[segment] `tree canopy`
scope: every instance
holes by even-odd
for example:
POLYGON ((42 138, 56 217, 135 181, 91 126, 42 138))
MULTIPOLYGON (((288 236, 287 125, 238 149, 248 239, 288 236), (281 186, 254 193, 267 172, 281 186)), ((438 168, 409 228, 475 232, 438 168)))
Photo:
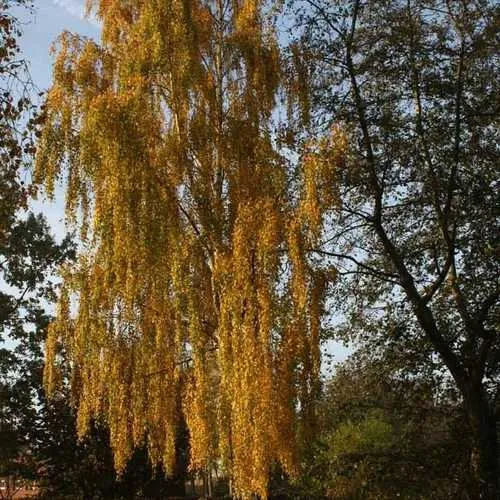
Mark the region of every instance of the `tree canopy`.
MULTIPOLYGON (((301 443, 309 443, 315 431, 316 401, 320 394, 320 346, 324 313, 343 315, 344 323, 333 330, 337 338, 378 346, 386 362, 397 348, 404 372, 425 385, 425 404, 440 392, 426 382, 450 375, 462 403, 471 435, 471 471, 476 483, 472 496, 495 498, 498 492, 497 425, 499 413, 498 257, 497 158, 498 79, 490 77, 498 67, 498 4, 490 1, 407 0, 391 2, 299 0, 282 4, 257 0, 87 0, 87 6, 103 23, 100 43, 65 31, 57 42, 52 86, 48 93, 34 171, 35 181, 53 195, 60 181, 66 185, 66 215, 81 231, 78 264, 65 267, 57 317, 50 327, 46 348, 45 384, 50 394, 63 382, 66 368, 71 366, 71 388, 82 438, 96 421, 107 423, 117 471, 123 471, 135 448, 146 446, 153 464, 174 468, 176 431, 182 418, 188 426, 191 468, 198 471, 223 463, 240 498, 268 497, 268 472, 275 463, 291 478, 299 473, 301 443), (291 32, 278 36, 277 17, 291 32)), ((330 446, 337 457, 363 453, 387 454, 386 444, 403 424, 383 413, 336 424, 330 446)), ((367 461, 364 478, 381 464, 367 461)))
POLYGON ((234 492, 248 499, 252 493, 266 498, 268 467, 276 461, 292 476, 296 471, 296 436, 308 435, 320 368, 319 331, 323 292, 330 277, 326 269, 312 269, 307 262, 306 249, 319 235, 322 209, 335 203, 334 190, 327 185, 329 173, 341 156, 344 142, 336 129, 328 143, 336 147, 325 155, 313 144, 305 162, 298 167, 279 152, 272 134, 280 81, 280 54, 271 15, 262 2, 254 0, 155 1, 92 1, 87 4, 103 22, 102 44, 64 32, 59 40, 53 83, 46 102, 46 122, 38 150, 35 175, 51 194, 63 171, 67 182, 67 215, 80 223, 85 246, 76 269, 66 269, 56 322, 52 324, 47 342, 46 386, 52 391, 58 379, 58 345, 63 344, 73 368, 73 389, 77 401, 79 433, 85 435, 92 419, 107 421, 117 469, 122 471, 134 448, 147 441, 151 461, 171 467, 175 457, 175 430, 182 407, 190 435, 191 467, 197 470, 221 458, 234 481, 234 492), (77 305, 75 318, 71 313, 73 297, 77 305), (323 180, 324 189, 317 188, 317 179, 323 180))
POLYGON ((410 344, 423 341, 438 355, 451 374, 462 396, 475 442, 475 474, 483 489, 475 495, 494 499, 498 480, 498 452, 495 426, 498 418, 500 340, 497 323, 499 298, 498 235, 498 78, 491 78, 498 69, 498 2, 487 2, 408 1, 400 2, 298 1, 296 43, 308 57, 307 75, 311 92, 311 112, 317 133, 334 122, 342 123, 348 139, 346 160, 337 177, 342 203, 332 216, 331 229, 315 250, 337 266, 345 284, 337 296, 349 299, 336 302, 347 315, 348 334, 367 339, 382 328, 390 335, 403 335, 410 344))

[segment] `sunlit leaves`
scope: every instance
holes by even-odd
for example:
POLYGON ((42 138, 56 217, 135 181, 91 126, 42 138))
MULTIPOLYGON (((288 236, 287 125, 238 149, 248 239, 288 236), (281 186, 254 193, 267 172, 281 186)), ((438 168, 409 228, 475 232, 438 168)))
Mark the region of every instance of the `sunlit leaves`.
POLYGON ((253 494, 267 497, 267 475, 271 464, 278 461, 289 474, 296 473, 296 431, 315 415, 311 408, 319 370, 319 331, 325 282, 310 270, 305 251, 312 234, 318 237, 322 213, 335 203, 325 188, 337 162, 323 143, 313 146, 302 175, 275 149, 271 129, 280 76, 280 57, 277 40, 259 1, 101 1, 89 2, 103 22, 102 45, 66 33, 61 36, 54 71, 54 83, 47 98, 47 123, 40 141, 36 177, 52 193, 57 180, 67 173, 67 214, 82 227, 86 245, 77 268, 68 270, 58 316, 48 340, 46 382, 50 390, 55 380, 58 341, 66 347, 76 377, 74 387, 80 434, 86 433, 91 419, 105 419, 109 425, 117 470, 123 470, 134 448, 147 441, 151 460, 172 469, 175 459, 175 431, 181 410, 189 428, 192 469, 204 469, 220 459, 234 479, 235 493, 247 499, 253 494), (300 178, 306 193, 299 205, 288 187, 291 176, 300 178), (74 300, 76 314, 71 314, 66 296, 74 300))

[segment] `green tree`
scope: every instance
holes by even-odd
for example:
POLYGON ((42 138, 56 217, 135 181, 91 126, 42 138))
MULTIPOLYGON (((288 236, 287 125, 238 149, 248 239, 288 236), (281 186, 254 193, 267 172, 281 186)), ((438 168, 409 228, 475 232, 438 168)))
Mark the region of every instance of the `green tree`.
MULTIPOLYGON (((15 212, 10 219, 11 226, 4 231, 0 247, 0 275, 3 283, 0 292, 0 339, 3 345, 0 349, 0 475, 25 477, 32 478, 36 475, 37 465, 32 444, 38 416, 37 407, 42 392, 43 342, 50 317, 46 311, 48 301, 53 301, 55 290, 54 283, 51 279, 60 263, 72 255, 73 249, 68 238, 60 244, 55 242, 43 217, 15 212)), ((6 192, 2 189, 10 189, 12 185, 7 184, 2 186, 0 197, 6 192)))
POLYGON ((377 346, 375 342, 368 342, 337 369, 336 374, 326 387, 323 406, 323 435, 320 441, 318 462, 323 473, 323 485, 333 498, 395 498, 398 494, 403 498, 460 498, 468 488, 467 454, 470 440, 463 437, 463 428, 466 424, 465 416, 457 400, 458 396, 450 380, 436 366, 428 350, 416 355, 420 358, 416 372, 407 362, 407 353, 400 341, 377 346))
POLYGON ((343 165, 336 172, 341 204, 327 222, 323 242, 312 250, 335 264, 343 278, 338 294, 340 307, 350 327, 343 331, 352 337, 373 335, 374 326, 383 319, 389 335, 410 324, 407 346, 425 339, 450 373, 461 396, 472 437, 471 467, 477 483, 477 497, 495 499, 498 493, 498 450, 496 428, 498 417, 500 341, 495 317, 498 313, 498 205, 495 201, 498 187, 498 40, 499 6, 497 2, 420 0, 373 2, 308 0, 295 3, 299 29, 295 33, 303 81, 309 81, 314 134, 321 133, 333 123, 341 123, 348 137, 349 148, 343 165))
POLYGON ((68 238, 58 245, 51 236, 48 225, 41 215, 35 216, 30 213, 27 217, 17 216, 0 247, 1 275, 5 290, 0 291, 0 335, 4 345, 0 350, 0 391, 1 467, 0 475, 36 475, 36 461, 32 444, 38 416, 37 406, 40 400, 42 388, 43 342, 50 317, 46 312, 47 302, 54 299, 54 282, 50 280, 59 264, 71 255, 73 248, 68 238))
POLYGON ((337 366, 333 377, 325 382, 319 405, 318 433, 315 440, 309 442, 307 452, 303 454, 301 477, 296 481, 274 481, 274 491, 293 497, 305 498, 366 499, 390 499, 399 497, 409 499, 435 498, 446 499, 471 498, 466 493, 470 487, 470 475, 467 467, 470 438, 462 436, 466 419, 451 379, 436 360, 431 350, 419 343, 410 353, 404 340, 392 337, 388 340, 381 331, 363 344, 344 362, 337 366))

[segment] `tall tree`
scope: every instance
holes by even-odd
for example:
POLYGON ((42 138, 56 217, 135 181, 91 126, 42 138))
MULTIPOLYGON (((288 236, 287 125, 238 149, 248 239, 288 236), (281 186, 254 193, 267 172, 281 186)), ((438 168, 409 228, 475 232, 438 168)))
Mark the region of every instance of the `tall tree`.
POLYGON ((119 481, 115 474, 107 429, 94 429, 88 439, 79 443, 76 434, 76 419, 66 391, 59 393, 53 401, 47 401, 42 390, 43 344, 51 317, 49 311, 55 298, 56 284, 56 270, 60 264, 74 258, 74 246, 68 237, 58 244, 50 233, 50 228, 43 216, 26 212, 29 190, 22 181, 33 159, 34 141, 44 114, 37 114, 32 99, 34 92, 26 61, 19 49, 19 39, 22 35, 21 21, 13 15, 14 8, 25 7, 25 13, 31 11, 31 1, 0 1, 0 331, 0 477, 7 480, 7 488, 0 490, 0 499, 15 498, 27 481, 36 480, 44 497, 49 498, 74 495, 90 498, 135 497, 142 492, 149 496, 179 493, 183 489, 165 480, 160 470, 156 476, 143 451, 139 449, 119 481))
POLYGON ((59 244, 55 242, 43 217, 30 214, 26 217, 19 216, 14 220, 7 237, 0 246, 0 256, 1 262, 0 275, 5 288, 0 293, 0 339, 3 343, 0 352, 0 475, 24 478, 36 478, 38 471, 36 444, 40 405, 42 393, 43 342, 50 317, 46 312, 47 302, 55 299, 54 282, 55 271, 60 263, 67 259, 74 250, 69 238, 59 244))
POLYGON ((499 2, 418 0, 388 2, 307 0, 295 4, 302 29, 296 41, 303 49, 301 55, 303 79, 312 85, 310 99, 314 124, 320 129, 334 122, 345 124, 349 146, 344 165, 336 172, 341 201, 326 227, 323 242, 312 250, 336 264, 345 279, 341 294, 351 298, 343 303, 353 332, 371 335, 374 322, 384 321, 389 334, 413 324, 407 342, 425 340, 440 357, 460 391, 473 438, 472 464, 480 497, 492 499, 498 496, 498 449, 496 427, 499 415, 500 340, 496 318, 498 314, 498 160, 498 42, 499 2))
POLYGON ((326 175, 323 163, 312 154, 301 177, 305 193, 299 202, 292 188, 296 172, 275 147, 271 131, 280 76, 280 55, 271 19, 260 0, 150 0, 88 1, 103 23, 102 45, 65 32, 60 38, 53 85, 47 98, 47 120, 38 149, 36 177, 52 194, 58 177, 67 176, 67 214, 82 223, 83 247, 78 270, 67 269, 56 322, 52 325, 47 343, 46 385, 50 391, 58 381, 58 343, 65 345, 73 371, 73 389, 78 405, 79 434, 85 434, 93 417, 107 420, 117 469, 122 471, 134 448, 147 441, 151 461, 173 467, 179 398, 190 434, 191 468, 207 468, 220 456, 233 479, 234 492, 242 497, 267 496, 267 472, 274 461, 292 475, 296 468, 296 435, 307 435, 319 370, 319 323, 326 272, 311 272, 304 253, 317 234, 319 205, 310 196, 316 177, 326 175), (72 299, 78 305, 75 317, 71 313, 72 299))

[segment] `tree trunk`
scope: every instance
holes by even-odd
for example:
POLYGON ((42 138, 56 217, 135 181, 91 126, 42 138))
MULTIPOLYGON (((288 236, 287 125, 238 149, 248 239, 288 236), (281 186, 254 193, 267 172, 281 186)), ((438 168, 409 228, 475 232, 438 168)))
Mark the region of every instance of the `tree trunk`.
MULTIPOLYGON (((464 360, 460 360, 440 333, 431 310, 422 301, 415 287, 412 277, 404 288, 408 298, 412 301, 416 317, 427 336, 449 370, 457 385, 463 397, 466 414, 472 433, 472 449, 471 464, 477 489, 474 495, 482 500, 500 500, 499 479, 500 466, 498 462, 497 421, 497 413, 494 401, 490 402, 482 381, 484 372, 484 365, 479 364, 477 360, 473 360, 474 370, 470 373, 464 367, 464 360)), ((400 272, 401 278, 405 278, 406 267, 399 262, 402 268, 400 272)))
POLYGON ((483 500, 499 500, 499 481, 498 447, 495 409, 491 408, 482 383, 466 383, 463 391, 465 409, 472 432, 473 446, 471 464, 478 486, 479 498, 483 500))

